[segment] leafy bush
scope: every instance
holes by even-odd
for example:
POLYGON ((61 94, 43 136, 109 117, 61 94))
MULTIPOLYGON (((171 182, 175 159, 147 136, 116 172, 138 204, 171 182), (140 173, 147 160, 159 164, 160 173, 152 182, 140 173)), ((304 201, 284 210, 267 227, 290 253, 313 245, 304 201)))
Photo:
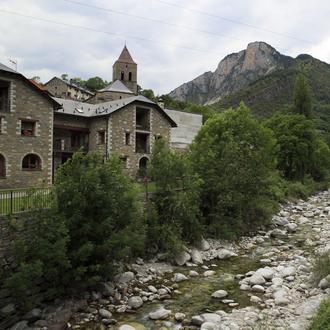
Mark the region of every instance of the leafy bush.
POLYGON ((330 252, 327 252, 317 257, 314 262, 313 269, 313 275, 316 282, 317 283, 322 279, 326 277, 326 276, 330 274, 330 252))
POLYGON ((105 163, 100 155, 90 153, 86 155, 80 152, 74 154, 72 159, 66 162, 60 169, 56 178, 55 191, 57 211, 64 219, 70 239, 68 243, 68 257, 72 266, 71 275, 74 281, 83 282, 88 285, 98 281, 101 277, 106 278, 110 276, 112 261, 121 258, 128 258, 144 250, 144 227, 136 200, 137 192, 134 185, 123 171, 120 159, 114 156, 105 163))
POLYGON ((330 296, 323 301, 321 303, 317 313, 312 320, 312 321, 308 329, 309 330, 330 330, 330 296))
POLYGON ((152 211, 149 214, 148 218, 149 244, 156 243, 159 249, 174 253, 181 247, 182 242, 194 242, 202 237, 202 228, 200 222, 200 213, 199 209, 200 199, 200 180, 193 173, 186 155, 177 153, 170 151, 164 140, 158 140, 155 144, 149 170, 149 174, 155 183, 156 191, 153 201, 152 211))
POLYGON ((15 262, 17 266, 6 280, 4 286, 15 300, 24 310, 28 310, 41 301, 45 299, 52 299, 64 293, 65 288, 64 275, 70 271, 70 263, 67 256, 68 233, 63 218, 53 213, 53 210, 34 210, 34 211, 23 215, 15 226, 15 230, 17 237, 14 243, 14 252, 15 262))
POLYGON ((276 142, 271 131, 260 124, 251 115, 249 110, 242 103, 239 108, 225 112, 209 119, 200 131, 191 147, 191 159, 194 169, 203 180, 202 191, 202 209, 204 217, 204 224, 209 234, 222 237, 234 237, 248 230, 266 222, 270 214, 274 212, 277 206, 276 200, 280 198, 281 193, 277 183, 279 179, 275 171, 275 157, 274 152, 276 142))

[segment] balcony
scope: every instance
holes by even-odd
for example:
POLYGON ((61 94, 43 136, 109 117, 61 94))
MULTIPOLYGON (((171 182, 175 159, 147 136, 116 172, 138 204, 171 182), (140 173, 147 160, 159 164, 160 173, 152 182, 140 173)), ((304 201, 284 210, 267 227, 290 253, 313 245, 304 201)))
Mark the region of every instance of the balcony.
POLYGON ((149 131, 150 129, 150 111, 149 109, 141 108, 136 108, 136 130, 145 131, 149 131))
POLYGON ((88 151, 88 143, 83 143, 75 145, 72 145, 71 141, 63 139, 55 139, 54 141, 53 148, 54 152, 60 152, 73 153, 81 149, 83 150, 81 151, 88 151))

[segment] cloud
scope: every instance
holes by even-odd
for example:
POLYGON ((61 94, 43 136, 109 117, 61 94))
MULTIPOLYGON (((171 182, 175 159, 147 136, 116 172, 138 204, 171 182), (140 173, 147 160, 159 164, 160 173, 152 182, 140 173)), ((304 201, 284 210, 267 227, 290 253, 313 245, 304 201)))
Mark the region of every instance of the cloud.
POLYGON ((176 6, 169 6, 158 0, 115 0, 110 2, 106 0, 75 0, 89 5, 102 7, 136 16, 145 17, 170 23, 170 25, 75 4, 64 0, 53 1, 37 0, 2 0, 0 6, 0 61, 8 66, 8 58, 18 59, 18 70, 29 77, 37 75, 45 82, 53 76, 68 72, 69 76, 86 78, 98 75, 111 81, 113 63, 119 55, 125 40, 132 55, 138 64, 138 79, 141 86, 154 89, 159 94, 168 92, 184 82, 192 79, 206 71, 214 70, 221 59, 228 54, 245 48, 248 43, 257 40, 266 41, 284 54, 296 56, 300 53, 308 53, 326 62, 330 62, 330 33, 328 27, 330 8, 328 1, 303 2, 296 0, 287 1, 263 0, 246 1, 242 0, 227 1, 223 0, 166 0, 176 6), (55 21, 59 24, 3 13, 1 10, 7 10, 48 20, 55 21), (88 29, 83 29, 67 25, 81 26, 88 29), (200 12, 211 13, 205 16, 200 12), (242 25, 231 21, 243 22, 242 25))

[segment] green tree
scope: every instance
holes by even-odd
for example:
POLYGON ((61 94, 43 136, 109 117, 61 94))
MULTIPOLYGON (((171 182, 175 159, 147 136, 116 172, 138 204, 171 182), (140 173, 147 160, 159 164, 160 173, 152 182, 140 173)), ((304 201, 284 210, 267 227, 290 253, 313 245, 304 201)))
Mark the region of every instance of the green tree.
POLYGON ((58 212, 65 220, 70 239, 68 246, 68 255, 72 268, 72 275, 75 281, 91 284, 102 278, 107 278, 111 275, 110 271, 114 260, 129 258, 144 249, 144 227, 136 200, 136 192, 135 187, 128 177, 124 174, 120 159, 114 156, 105 163, 101 155, 89 153, 85 156, 82 152, 78 152, 60 168, 56 179, 55 192, 58 212))
POLYGON ((168 147, 165 140, 161 139, 155 142, 153 151, 149 173, 156 186, 156 192, 153 201, 152 209, 148 211, 148 236, 149 244, 154 245, 160 250, 169 252, 173 254, 182 248, 183 242, 193 243, 200 239, 202 235, 202 227, 200 223, 200 213, 199 209, 200 199, 200 179, 193 173, 189 162, 186 155, 173 152, 168 147))
POLYGON ((295 82, 293 104, 294 102, 293 108, 293 112, 297 114, 303 115, 307 118, 311 118, 312 116, 312 101, 310 89, 307 81, 305 77, 301 74, 299 74, 295 82))
POLYGON ((101 78, 97 76, 95 77, 89 78, 89 79, 85 81, 84 86, 85 87, 90 90, 90 91, 95 92, 98 90, 105 88, 109 83, 101 78))
POLYGON ((233 237, 251 229, 255 229, 258 224, 265 223, 276 207, 275 185, 278 180, 275 171, 275 158, 274 151, 276 142, 271 131, 260 124, 257 120, 252 117, 248 108, 241 104, 236 110, 228 110, 223 113, 211 117, 201 129, 191 147, 191 159, 195 170, 203 180, 202 191, 202 209, 204 217, 204 222, 209 234, 220 237, 233 237))
POLYGON ((61 79, 67 81, 68 81, 68 75, 69 74, 65 73, 61 75, 61 79))
POLYGON ((140 92, 140 94, 153 101, 157 102, 157 99, 152 89, 142 89, 140 92))
POLYGON ((306 175, 310 175, 317 180, 323 180, 327 177, 330 157, 330 152, 327 146, 318 136, 312 121, 308 119, 303 115, 293 114, 285 114, 277 113, 268 120, 265 125, 272 129, 277 140, 278 148, 277 156, 278 162, 278 168, 286 180, 296 180, 303 181, 306 175))

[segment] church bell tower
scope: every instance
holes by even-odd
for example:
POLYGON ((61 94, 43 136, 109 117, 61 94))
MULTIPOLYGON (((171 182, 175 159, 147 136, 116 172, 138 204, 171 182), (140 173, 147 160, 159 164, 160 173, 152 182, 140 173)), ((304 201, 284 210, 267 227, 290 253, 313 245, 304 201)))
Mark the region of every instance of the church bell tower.
POLYGON ((125 45, 119 57, 113 66, 113 82, 119 80, 128 88, 135 94, 137 94, 137 65, 132 58, 126 46, 125 45))

